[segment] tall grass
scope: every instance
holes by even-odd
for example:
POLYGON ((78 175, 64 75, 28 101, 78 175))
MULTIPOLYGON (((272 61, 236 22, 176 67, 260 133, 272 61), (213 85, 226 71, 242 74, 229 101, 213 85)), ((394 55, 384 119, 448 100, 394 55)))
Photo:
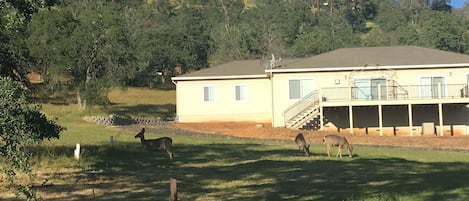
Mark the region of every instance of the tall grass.
MULTIPOLYGON (((469 200, 469 173, 469 153, 440 151, 354 146, 355 158, 328 158, 323 144, 311 144, 312 156, 306 158, 293 142, 245 139, 203 135, 181 135, 168 131, 162 132, 151 127, 147 128, 146 138, 154 138, 165 136, 173 137, 174 142, 175 162, 170 164, 164 152, 145 152, 138 139, 133 137, 137 130, 128 130, 87 123, 81 119, 84 115, 102 113, 106 115, 106 111, 98 111, 78 112, 75 105, 44 105, 44 111, 50 116, 59 117, 59 122, 68 128, 59 139, 44 143, 44 146, 34 147, 34 172, 38 175, 34 188, 47 200, 114 200, 169 200, 169 178, 178 179, 179 200, 246 200, 288 200, 295 201, 318 200, 376 201, 439 200, 469 200), (73 159, 73 150, 76 143, 81 143, 83 151, 80 160, 73 159), (108 138, 114 135, 115 143, 111 145, 108 138)), ((12 194, 2 192, 0 187, 0 200, 15 200, 12 194)), ((115 105, 126 105, 132 111, 135 105, 148 103, 120 103, 115 105)), ((120 101, 126 100, 125 94, 120 94, 120 101)), ((135 89, 129 89, 129 94, 135 89)))

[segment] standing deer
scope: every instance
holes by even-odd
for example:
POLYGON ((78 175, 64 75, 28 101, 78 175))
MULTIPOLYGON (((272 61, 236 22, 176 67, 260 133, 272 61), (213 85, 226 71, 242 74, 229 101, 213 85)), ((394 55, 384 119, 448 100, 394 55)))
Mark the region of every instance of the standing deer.
POLYGON ((165 150, 168 154, 170 162, 171 161, 173 161, 172 143, 172 139, 168 137, 164 137, 156 139, 148 139, 150 140, 145 139, 144 135, 145 131, 145 128, 142 128, 140 132, 135 135, 135 138, 140 138, 141 142, 146 151, 156 151, 165 150))
POLYGON ((298 134, 297 135, 295 139, 295 143, 298 145, 299 149, 299 150, 303 150, 308 157, 310 153, 309 149, 310 145, 308 144, 307 143, 302 133, 300 133, 298 134))
POLYGON ((323 139, 323 143, 327 145, 327 153, 329 158, 331 157, 330 154, 331 145, 332 146, 337 146, 338 148, 338 152, 336 156, 337 157, 342 157, 341 150, 341 148, 346 148, 350 157, 352 157, 352 153, 353 147, 350 145, 345 137, 337 135, 325 135, 323 139))

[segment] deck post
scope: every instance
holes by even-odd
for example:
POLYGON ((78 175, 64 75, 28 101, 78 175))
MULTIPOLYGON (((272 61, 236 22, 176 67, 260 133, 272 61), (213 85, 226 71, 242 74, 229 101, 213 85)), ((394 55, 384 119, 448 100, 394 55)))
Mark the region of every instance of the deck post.
POLYGON ((383 118, 382 105, 380 104, 378 104, 378 110, 379 126, 379 135, 382 136, 383 136, 383 118))
POLYGON ((322 131, 324 130, 324 114, 322 100, 323 102, 322 92, 320 89, 318 92, 319 107, 320 111, 320 125, 319 130, 322 131))
POLYGON ((381 100, 381 86, 382 85, 378 84, 378 102, 379 100, 378 107, 378 112, 379 128, 379 135, 382 136, 383 136, 383 116, 381 100))
POLYGON ((410 136, 413 136, 413 119, 412 108, 412 104, 408 104, 408 112, 409 126, 409 130, 410 136))
POLYGON ((438 103, 438 107, 439 121, 439 126, 440 128, 439 127, 440 136, 444 136, 443 120, 442 104, 443 103, 438 103))
POLYGON ((350 129, 349 133, 351 134, 355 133, 353 131, 354 127, 353 122, 353 112, 352 105, 349 105, 349 119, 350 129))

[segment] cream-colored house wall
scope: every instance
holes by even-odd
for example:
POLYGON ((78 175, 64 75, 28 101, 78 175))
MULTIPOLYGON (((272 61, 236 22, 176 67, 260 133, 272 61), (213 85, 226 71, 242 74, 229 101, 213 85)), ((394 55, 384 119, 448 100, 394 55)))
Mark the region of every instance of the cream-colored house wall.
POLYGON ((196 122, 219 121, 245 121, 266 122, 271 123, 272 115, 271 81, 267 78, 260 78, 258 79, 244 79, 222 80, 183 81, 178 81, 176 85, 177 99, 176 109, 177 111, 177 118, 179 122, 196 122), (239 102, 235 101, 235 85, 247 85, 248 97, 246 102, 239 102), (207 103, 203 101, 203 86, 215 86, 215 101, 211 103, 207 103))
MULTIPOLYGON (((283 127, 285 124, 283 114, 286 109, 299 100, 289 100, 289 80, 294 79, 313 79, 314 86, 314 90, 320 90, 326 88, 338 88, 343 87, 343 93, 335 93, 342 96, 350 91, 346 88, 351 86, 353 79, 368 78, 379 78, 383 77, 394 80, 401 86, 414 86, 416 90, 411 92, 410 96, 418 96, 418 87, 421 83, 421 77, 426 76, 440 76, 445 77, 445 84, 463 84, 467 82, 467 76, 469 73, 469 68, 448 68, 418 69, 380 70, 364 71, 318 72, 283 73, 274 73, 273 80, 273 84, 274 92, 273 96, 274 100, 273 117, 273 127, 283 127)), ((334 94, 328 94, 328 96, 334 96, 334 94)))
MULTIPOLYGON (((273 80, 273 87, 274 91, 273 98, 274 102, 273 115, 273 119, 272 123, 273 127, 282 127, 285 125, 284 118, 283 114, 286 109, 293 104, 298 101, 298 99, 290 100, 289 97, 289 81, 295 79, 313 79, 313 88, 317 90, 317 80, 318 78, 317 74, 311 73, 280 73, 278 74, 274 74, 272 78, 273 80)), ((327 76, 325 73, 321 76, 327 76)))
MULTIPOLYGON (((289 100, 289 80, 296 79, 312 79, 313 89, 320 91, 321 95, 329 98, 333 98, 334 94, 321 94, 329 88, 343 88, 343 93, 335 93, 342 96, 350 92, 349 87, 354 79, 369 78, 379 78, 383 77, 394 80, 401 86, 416 86, 421 85, 420 80, 422 76, 441 76, 445 77, 445 84, 466 84, 469 71, 469 67, 467 68, 443 68, 384 70, 343 71, 325 72, 309 72, 287 73, 281 72, 273 73, 272 80, 268 78, 203 80, 181 80, 176 82, 177 102, 177 117, 179 122, 235 121, 243 121, 272 122, 274 127, 283 127, 285 124, 283 115, 284 111, 298 100, 289 100), (248 100, 245 102, 237 102, 234 100, 235 92, 235 85, 244 84, 248 86, 248 100), (212 103, 203 103, 203 87, 208 85, 216 87, 216 101, 212 103)), ((410 96, 418 96, 418 94, 410 94, 410 96)), ((416 91, 412 93, 418 93, 418 89, 416 91)))

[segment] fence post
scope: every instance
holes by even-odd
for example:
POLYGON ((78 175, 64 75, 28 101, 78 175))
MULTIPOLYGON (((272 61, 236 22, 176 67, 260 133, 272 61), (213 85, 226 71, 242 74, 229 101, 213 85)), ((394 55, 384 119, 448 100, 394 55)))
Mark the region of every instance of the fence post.
POLYGON ((78 143, 77 142, 76 147, 74 151, 74 156, 76 160, 79 160, 80 156, 80 144, 78 143))
POLYGON ((170 180, 170 200, 172 201, 176 201, 178 200, 177 191, 177 180, 172 178, 170 180))

